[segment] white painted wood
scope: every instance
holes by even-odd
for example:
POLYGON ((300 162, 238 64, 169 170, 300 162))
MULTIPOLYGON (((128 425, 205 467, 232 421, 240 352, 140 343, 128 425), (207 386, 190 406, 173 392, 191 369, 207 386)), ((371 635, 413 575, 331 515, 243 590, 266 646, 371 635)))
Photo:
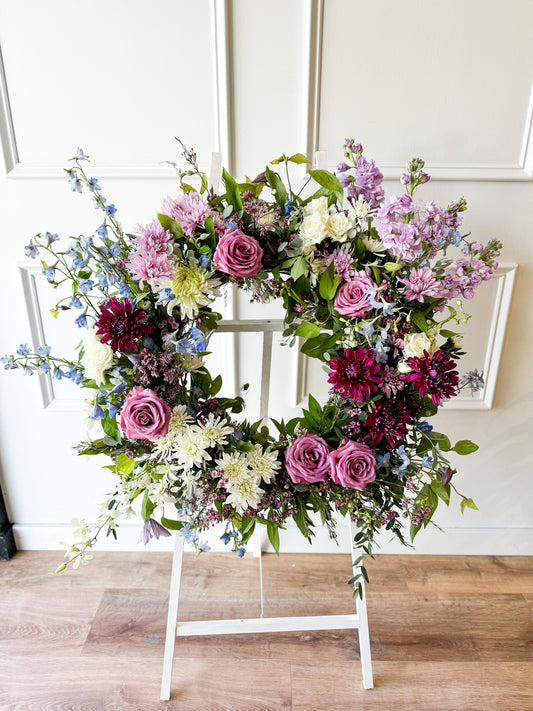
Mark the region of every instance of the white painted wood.
POLYGON ((249 634, 300 631, 317 630, 329 630, 358 628, 359 622, 357 614, 347 615, 309 616, 297 617, 259 618, 206 621, 179 622, 177 626, 177 636, 199 636, 223 634, 249 634))
POLYGON ((179 596, 183 558, 184 539, 177 531, 175 534, 175 544, 172 567, 169 596, 169 602, 166 631, 163 670, 160 700, 170 700, 170 688, 172 672, 172 665, 174 654, 176 640, 177 620, 179 601, 179 596))
MULTIPOLYGON (((373 677, 367 611, 365 584, 363 579, 361 582, 362 594, 361 598, 356 597, 356 605, 358 621, 358 629, 363 685, 365 689, 369 689, 373 688, 373 677)), ((362 553, 361 549, 355 544, 354 539, 355 533, 352 521, 349 519, 348 524, 351 542, 351 550, 352 566, 354 571, 358 568, 355 564, 357 559, 362 553)))

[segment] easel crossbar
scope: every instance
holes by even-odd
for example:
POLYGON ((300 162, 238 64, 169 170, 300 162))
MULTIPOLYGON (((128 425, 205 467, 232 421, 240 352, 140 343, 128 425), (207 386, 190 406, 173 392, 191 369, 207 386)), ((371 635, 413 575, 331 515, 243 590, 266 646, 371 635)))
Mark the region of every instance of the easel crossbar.
POLYGON ((341 615, 285 617, 237 619, 202 621, 190 621, 178 622, 176 630, 176 636, 200 636, 224 634, 266 633, 273 632, 351 629, 359 628, 359 616, 355 614, 341 615))

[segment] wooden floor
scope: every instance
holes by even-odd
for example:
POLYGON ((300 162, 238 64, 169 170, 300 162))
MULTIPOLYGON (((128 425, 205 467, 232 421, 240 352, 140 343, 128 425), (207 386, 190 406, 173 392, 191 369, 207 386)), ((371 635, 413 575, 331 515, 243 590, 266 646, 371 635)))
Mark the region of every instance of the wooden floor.
MULTIPOLYGON (((248 711, 343 711, 354 709, 369 711, 533 711, 533 557, 379 556, 368 564, 371 583, 367 590, 375 689, 363 691, 356 631, 263 634, 179 639, 174 663, 171 702, 159 701, 171 555, 166 553, 99 553, 87 568, 54 575, 61 554, 52 552, 20 552, 10 562, 0 562, 0 709, 16 711, 113 711, 117 710, 248 711)), ((353 613, 350 587, 346 583, 351 571, 348 555, 264 555, 265 616, 353 613)), ((258 559, 211 553, 196 558, 187 553, 182 584, 180 619, 259 616, 258 559)))

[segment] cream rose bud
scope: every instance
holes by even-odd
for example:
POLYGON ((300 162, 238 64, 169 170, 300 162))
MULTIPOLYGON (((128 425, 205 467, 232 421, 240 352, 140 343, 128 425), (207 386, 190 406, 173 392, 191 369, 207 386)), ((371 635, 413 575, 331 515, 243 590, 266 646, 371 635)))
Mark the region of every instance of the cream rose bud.
POLYGON ((411 368, 408 364, 408 363, 404 361, 400 361, 398 364, 397 369, 400 374, 405 374, 410 373, 412 369, 411 368))
POLYGON ((329 212, 329 208, 327 198, 324 196, 311 200, 305 207, 304 210, 304 215, 313 215, 317 214, 322 215, 327 219, 329 212))
POLYGON ((345 213, 335 211, 329 216, 327 224, 328 230, 333 240, 339 242, 343 242, 346 240, 348 231, 354 227, 353 223, 345 213))
POLYGON ((437 349, 435 338, 429 338, 425 333, 408 333, 404 338, 404 346, 403 350, 406 357, 413 357, 424 358, 424 351, 427 351, 431 356, 437 349))
POLYGON ((81 363, 84 369, 84 373, 86 378, 94 380, 98 386, 104 383, 104 374, 113 364, 113 350, 109 345, 101 342, 99 337, 92 329, 86 333, 84 340, 84 354, 81 363))
POLYGON ((317 213, 316 213, 305 216, 301 224, 299 234, 302 240, 302 250, 304 254, 308 253, 313 250, 314 246, 318 244, 326 237, 328 232, 327 227, 327 215, 324 215, 317 213))

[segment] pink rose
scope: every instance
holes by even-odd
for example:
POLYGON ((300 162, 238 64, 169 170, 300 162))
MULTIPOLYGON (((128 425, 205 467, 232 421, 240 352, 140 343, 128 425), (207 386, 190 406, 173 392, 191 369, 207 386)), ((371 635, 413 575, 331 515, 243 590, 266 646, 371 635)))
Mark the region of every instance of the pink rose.
POLYGON ((329 468, 329 458, 330 448, 322 438, 316 435, 306 433, 297 438, 285 451, 285 466, 288 473, 294 483, 312 483, 324 480, 329 468))
POLYGON ((336 483, 346 487, 357 489, 363 491, 368 484, 375 480, 376 472, 376 461, 374 452, 371 448, 364 444, 345 438, 337 449, 330 454, 331 472, 331 476, 336 483))
POLYGON ((263 251, 257 241, 252 237, 245 234, 239 229, 231 230, 227 229, 219 242, 213 256, 213 261, 215 265, 220 271, 237 276, 243 277, 256 275, 262 269, 262 263, 263 251))
POLYGON ((171 408, 159 399, 153 390, 135 386, 129 393, 125 401, 120 418, 120 426, 128 439, 158 439, 168 434, 168 428, 171 415, 171 408))
POLYGON ((369 302, 368 289, 376 287, 375 283, 361 270, 355 277, 343 283, 337 290, 334 301, 334 308, 341 314, 348 316, 360 316, 365 314, 372 310, 369 302))

